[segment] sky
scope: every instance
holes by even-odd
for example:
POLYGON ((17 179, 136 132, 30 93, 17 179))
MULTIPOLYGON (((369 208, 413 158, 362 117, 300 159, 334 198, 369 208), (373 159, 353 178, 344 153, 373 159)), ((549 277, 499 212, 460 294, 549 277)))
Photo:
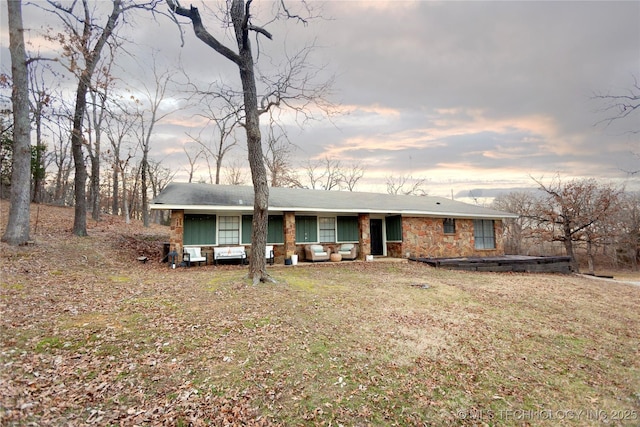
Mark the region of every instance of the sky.
MULTIPOLYGON (((308 25, 269 21, 270 2, 257 2, 253 24, 263 26, 273 34, 273 41, 260 40, 258 64, 265 72, 307 43, 316 45, 308 62, 318 68, 318 82, 334 77, 330 100, 341 112, 329 118, 318 114, 315 120, 297 123, 289 113, 281 116, 292 145, 292 162, 298 165, 327 158, 362 167, 365 171, 355 190, 385 192, 387 177, 423 179, 427 194, 483 203, 500 193, 538 186, 532 178, 548 182, 558 175, 564 180, 589 177, 639 190, 640 178, 624 172, 640 169, 640 132, 640 113, 607 126, 599 122, 609 116, 597 94, 626 94, 640 78, 640 1, 578 1, 367 1, 308 2, 323 18, 311 20, 308 25)), ((241 85, 235 66, 196 39, 191 28, 185 24, 182 37, 175 25, 165 18, 138 17, 123 28, 137 44, 128 48, 132 55, 121 66, 142 81, 148 75, 149 53, 156 50, 157 61, 165 67, 180 65, 192 80, 205 84, 220 80, 233 87, 241 85)), ((196 108, 175 113, 157 125, 151 156, 177 170, 177 180, 185 180, 187 163, 184 147, 194 144, 187 134, 198 134, 203 122, 196 108)), ((203 13, 205 24, 224 43, 232 47, 230 33, 209 15, 217 9, 214 2, 195 3, 203 13)), ((7 72, 6 2, 2 2, 1 72, 7 72)), ((24 17, 26 26, 52 20, 32 6, 25 6, 24 17)), ((228 159, 247 157, 239 145, 228 159)), ((196 174, 206 175, 203 164, 196 174)))

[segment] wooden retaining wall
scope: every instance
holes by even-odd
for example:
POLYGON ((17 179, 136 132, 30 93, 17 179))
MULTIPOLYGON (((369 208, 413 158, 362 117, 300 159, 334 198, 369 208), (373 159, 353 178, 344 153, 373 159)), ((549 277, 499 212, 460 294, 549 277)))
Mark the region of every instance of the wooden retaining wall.
POLYGON ((440 258, 410 258, 410 260, 425 263, 434 267, 455 270, 496 272, 535 272, 544 273, 548 272, 568 274, 572 272, 571 268, 570 257, 564 256, 535 257, 529 256, 506 255, 505 256, 487 257, 440 258))

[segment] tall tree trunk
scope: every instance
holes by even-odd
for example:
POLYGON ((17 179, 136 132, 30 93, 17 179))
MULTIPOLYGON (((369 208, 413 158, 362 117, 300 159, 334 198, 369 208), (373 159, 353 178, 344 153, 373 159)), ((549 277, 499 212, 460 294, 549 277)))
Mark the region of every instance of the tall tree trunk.
POLYGON ((237 54, 222 44, 205 29, 197 8, 192 6, 188 9, 180 7, 174 0, 166 0, 171 10, 177 14, 189 18, 192 22, 196 36, 217 52, 238 66, 243 89, 245 117, 245 129, 247 137, 248 155, 254 189, 254 208, 252 238, 252 249, 249 264, 249 276, 255 284, 261 281, 271 280, 266 271, 266 261, 265 256, 268 214, 267 215, 269 191, 262 150, 254 66, 248 30, 252 29, 270 37, 267 32, 256 27, 250 28, 249 19, 249 8, 252 0, 248 0, 246 4, 244 0, 232 0, 230 14, 234 29, 238 50, 237 54))
POLYGON ((43 198, 45 172, 44 157, 45 147, 42 141, 42 127, 43 101, 41 98, 41 94, 38 94, 38 98, 36 101, 34 116, 36 137, 35 156, 32 167, 33 171, 33 188, 32 201, 35 203, 41 203, 43 198))
POLYGON ((127 187, 126 181, 125 168, 121 166, 120 170, 122 179, 122 194, 123 214, 125 217, 125 221, 128 225, 130 222, 130 216, 128 200, 127 187))
POLYGON ((144 227, 149 227, 149 220, 148 197, 147 189, 148 162, 148 153, 149 147, 146 143, 143 153, 141 168, 141 186, 142 218, 144 227))
POLYGON ((595 262, 594 261, 593 246, 591 238, 588 237, 587 243, 587 247, 588 269, 588 273, 592 275, 596 274, 595 273, 594 270, 594 266, 595 262))
POLYGON ((82 147, 83 143, 83 136, 82 136, 84 112, 86 108, 86 96, 88 88, 88 78, 86 70, 80 77, 76 95, 76 100, 71 140, 75 171, 74 182, 74 196, 75 200, 74 217, 73 234, 80 236, 87 236, 87 223, 86 219, 87 211, 86 186, 87 174, 82 147))
POLYGON ((10 42, 10 49, 12 76, 13 81, 12 96, 14 123, 13 148, 13 166, 11 180, 11 203, 7 226, 2 240, 12 245, 19 245, 26 244, 29 240, 30 226, 30 177, 31 153, 29 113, 28 72, 21 7, 21 0, 8 0, 7 5, 10 42))
POLYGON ((247 137, 248 157, 254 189, 254 205, 252 237, 252 254, 249 265, 249 277, 253 279, 254 284, 268 279, 265 256, 268 219, 268 206, 269 190, 266 170, 263 159, 260 127, 253 59, 249 37, 248 18, 245 14, 245 2, 241 0, 232 0, 231 13, 239 51, 239 70, 243 89, 245 116, 245 129, 247 137))
POLYGON ((570 257, 570 261, 573 272, 579 273, 579 265, 576 259, 573 248, 572 236, 571 229, 571 224, 566 220, 563 225, 563 229, 564 235, 563 240, 566 252, 566 255, 570 257))
MULTIPOLYGON (((119 181, 118 168, 116 163, 114 161, 112 176, 112 194, 113 192, 112 199, 112 215, 119 215, 119 203, 118 199, 119 195, 119 181)), ((119 156, 119 153, 114 153, 114 156, 117 155, 119 156)), ((118 159, 118 157, 115 158, 118 159)))
MULTIPOLYGON (((86 98, 91 79, 103 48, 113 32, 121 12, 121 6, 122 0, 113 0, 113 8, 106 25, 91 52, 87 52, 85 68, 81 73, 78 84, 71 141, 75 170, 74 186, 75 204, 73 234, 80 236, 87 236, 87 210, 86 187, 87 174, 82 147, 83 143, 83 120, 86 109, 86 98)), ((87 28, 88 21, 85 25, 85 36, 91 31, 87 28)))
POLYGON ((98 129, 95 136, 96 139, 94 143, 94 152, 92 156, 90 156, 91 164, 91 177, 90 181, 91 193, 91 199, 92 219, 96 221, 100 221, 100 206, 101 202, 100 187, 100 141, 99 130, 98 129))

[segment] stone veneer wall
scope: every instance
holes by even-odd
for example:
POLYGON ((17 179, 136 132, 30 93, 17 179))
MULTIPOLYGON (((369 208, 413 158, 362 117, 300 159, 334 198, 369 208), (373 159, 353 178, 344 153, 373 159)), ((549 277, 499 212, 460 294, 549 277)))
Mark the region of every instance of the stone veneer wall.
POLYGON ((359 243, 358 254, 357 259, 364 260, 366 256, 371 254, 370 222, 370 214, 358 214, 359 239, 359 243))
MULTIPOLYGON (((403 242, 387 242, 387 256, 401 258, 405 257, 408 252, 411 257, 446 257, 489 256, 504 255, 504 247, 502 222, 498 220, 494 221, 496 249, 490 250, 477 250, 474 246, 473 219, 455 219, 456 234, 444 234, 443 227, 443 220, 439 218, 402 217, 403 242)), ((298 253, 300 261, 304 259, 304 244, 295 244, 295 212, 284 212, 284 225, 285 245, 273 245, 279 262, 283 262, 281 258, 289 257, 293 253, 298 253)), ((184 216, 184 210, 173 210, 171 214, 170 239, 170 250, 182 253, 183 248, 184 216)), ((358 259, 363 260, 370 252, 370 215, 361 213, 358 218, 360 233, 358 259)))
POLYGON ((387 255, 388 257, 397 258, 404 258, 406 254, 404 253, 403 252, 403 243, 401 242, 387 242, 386 247, 387 245, 387 255))
POLYGON ((184 225, 184 210, 172 210, 171 213, 170 238, 170 250, 178 252, 180 255, 182 252, 183 245, 184 225))
POLYGON ((302 252, 297 248, 295 240, 296 235, 295 212, 284 212, 283 216, 284 228, 284 238, 283 253, 279 255, 278 246, 280 245, 274 245, 274 250, 280 261, 280 255, 284 258, 282 259, 289 258, 293 254, 298 254, 300 260, 304 258, 304 248, 302 252))
POLYGON ((478 256, 489 256, 504 255, 504 249, 502 235, 502 222, 498 220, 494 221, 494 228, 496 248, 491 250, 481 250, 475 249, 473 219, 455 219, 455 234, 444 234, 443 219, 437 218, 402 217, 403 239, 402 249, 399 254, 390 255, 401 257, 409 252, 411 257, 455 257, 478 256))

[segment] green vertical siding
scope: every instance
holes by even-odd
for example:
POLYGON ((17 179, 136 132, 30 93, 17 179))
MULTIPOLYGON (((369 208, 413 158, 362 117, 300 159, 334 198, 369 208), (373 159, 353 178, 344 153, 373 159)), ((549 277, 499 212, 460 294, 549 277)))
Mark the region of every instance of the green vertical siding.
POLYGON ((242 218, 242 240, 241 240, 243 244, 250 244, 251 242, 252 230, 252 215, 243 215, 242 218))
POLYGON ((296 226, 296 242, 300 243, 309 242, 317 242, 317 217, 309 216, 296 216, 295 220, 296 226))
POLYGON ((184 218, 184 245, 194 245, 215 244, 216 240, 216 215, 191 215, 187 214, 184 218))
POLYGON ((386 233, 388 241, 402 241, 402 218, 399 214, 398 216, 391 216, 386 218, 386 233))
MULTIPOLYGON (((267 243, 281 244, 284 243, 284 223, 283 216, 279 215, 269 215, 268 220, 267 243)), ((251 244, 252 232, 252 215, 243 215, 242 220, 242 244, 251 244)))
POLYGON ((270 215, 268 220, 268 224, 267 243, 284 243, 284 221, 283 216, 279 215, 270 215))
POLYGON ((337 216, 337 240, 340 242, 357 242, 359 238, 358 218, 354 216, 337 216))

